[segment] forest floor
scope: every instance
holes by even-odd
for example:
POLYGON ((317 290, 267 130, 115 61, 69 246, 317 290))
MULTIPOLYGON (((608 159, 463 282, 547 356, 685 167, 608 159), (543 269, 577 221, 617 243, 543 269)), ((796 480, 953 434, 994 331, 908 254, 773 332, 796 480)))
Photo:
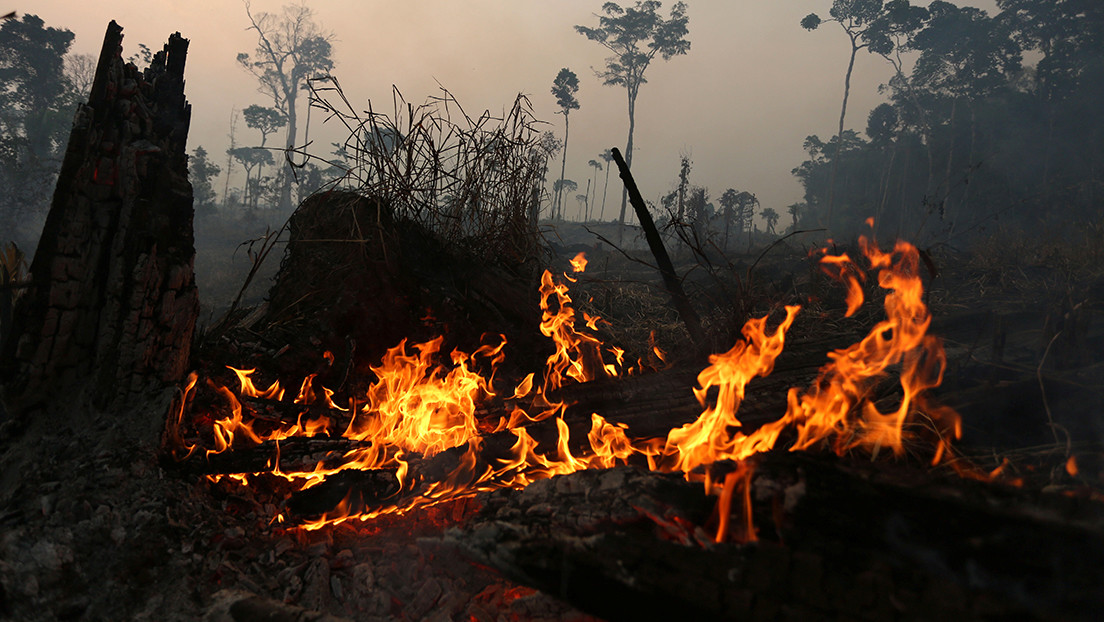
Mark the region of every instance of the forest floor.
MULTIPOLYGON (((514 583, 441 542, 440 532, 476 510, 482 497, 438 506, 394 518, 309 532, 268 524, 272 502, 243 487, 165 474, 155 444, 124 445, 99 432, 118 425, 113 413, 84 413, 66 429, 0 427, 0 465, 7 471, 0 494, 0 620, 257 620, 279 614, 302 620, 587 620, 591 617, 549 595, 514 583)), ((1009 459, 1006 473, 1039 488, 1104 487, 1104 264, 1090 246, 1031 244, 1021 239, 963 253, 944 248, 931 251, 926 298, 934 317, 931 331, 943 339, 949 360, 944 385, 935 395, 961 412, 965 423, 960 451, 988 470, 1009 459), (1064 467, 1072 455, 1083 468, 1074 476, 1064 467)), ((777 312, 785 303, 805 306, 791 332, 796 351, 845 346, 877 322, 878 308, 844 319, 843 291, 820 273, 799 237, 768 250, 731 255, 710 270, 676 248, 675 255, 692 299, 699 304, 716 352, 730 348, 746 318, 777 312)), ((653 343, 671 354, 670 364, 679 368, 703 367, 705 362, 693 352, 644 251, 633 248, 634 261, 573 229, 557 232, 552 263, 558 267, 580 250, 587 250, 591 265, 572 290, 580 307, 609 321, 602 331, 608 341, 639 353, 653 343)), ((197 262, 201 291, 212 292, 210 310, 227 305, 244 263, 223 274, 210 269, 202 253, 197 262)), ((167 414, 171 395, 164 394, 132 407, 144 413, 167 414)), ((263 289, 269 276, 256 279, 263 289)))

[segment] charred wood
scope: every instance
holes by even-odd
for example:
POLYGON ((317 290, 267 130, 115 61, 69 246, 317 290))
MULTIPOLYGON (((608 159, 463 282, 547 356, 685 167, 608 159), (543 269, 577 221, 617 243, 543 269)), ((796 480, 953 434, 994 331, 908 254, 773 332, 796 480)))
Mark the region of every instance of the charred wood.
MULTIPOLYGON (((746 544, 710 544, 716 522, 701 487, 669 476, 630 470, 585 471, 533 484, 523 491, 503 490, 489 494, 483 512, 443 538, 520 582, 560 596, 579 608, 609 619, 654 619, 689 616, 699 619, 789 618, 808 619, 851 617, 876 620, 953 618, 1091 619, 1102 605, 1100 556, 1104 551, 1104 509, 1098 501, 1027 492, 880 463, 861 464, 818 455, 775 452, 757 458, 752 482, 753 514, 760 541, 746 544)), ((741 510, 735 502, 733 520, 740 520, 741 510)))
POLYGON ((315 437, 294 437, 276 441, 267 441, 258 445, 232 448, 222 452, 209 454, 199 449, 181 463, 166 459, 161 462, 168 469, 189 475, 244 474, 265 472, 277 469, 284 472, 297 471, 310 471, 319 466, 335 468, 342 455, 349 451, 371 447, 371 442, 338 438, 315 437))
POLYGON ((180 380, 186 370, 199 301, 193 275, 192 190, 187 178, 186 142, 191 110, 183 91, 188 40, 175 33, 143 73, 122 60, 122 28, 112 21, 107 29, 88 102, 78 108, 46 224, 30 268, 31 286, 14 312, 12 331, 1 346, 3 397, 16 413, 83 395, 99 406, 109 406, 180 380))

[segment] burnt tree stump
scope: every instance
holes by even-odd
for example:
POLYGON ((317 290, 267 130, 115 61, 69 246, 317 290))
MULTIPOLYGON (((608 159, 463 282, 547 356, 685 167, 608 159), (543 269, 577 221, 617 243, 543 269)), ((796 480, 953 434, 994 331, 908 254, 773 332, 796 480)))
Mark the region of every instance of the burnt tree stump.
POLYGON ((187 177, 186 142, 191 110, 183 91, 188 40, 176 32, 143 73, 122 59, 122 28, 113 21, 108 26, 88 102, 78 108, 45 227, 30 269, 31 287, 15 312, 11 333, 0 349, 2 397, 15 417, 77 400, 105 409, 180 380, 186 369, 199 306, 193 271, 194 254, 192 190, 187 177))

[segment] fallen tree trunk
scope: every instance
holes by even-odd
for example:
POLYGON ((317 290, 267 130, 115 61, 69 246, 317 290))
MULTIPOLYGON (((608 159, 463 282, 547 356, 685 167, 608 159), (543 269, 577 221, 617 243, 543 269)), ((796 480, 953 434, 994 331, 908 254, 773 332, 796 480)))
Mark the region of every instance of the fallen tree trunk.
MULTIPOLYGON (((483 512, 442 537, 512 579, 560 597, 575 606, 607 619, 774 619, 816 619, 850 617, 873 620, 994 618, 1093 619, 1104 604, 1104 569, 1099 562, 1104 551, 1104 508, 1096 501, 1022 491, 881 464, 853 464, 826 456, 776 452, 757 457, 752 482, 753 515, 760 541, 747 544, 712 544, 711 500, 700 487, 675 477, 625 468, 581 472, 535 483, 524 490, 499 490, 486 497, 483 512)), ((733 521, 743 520, 735 502, 733 521)))

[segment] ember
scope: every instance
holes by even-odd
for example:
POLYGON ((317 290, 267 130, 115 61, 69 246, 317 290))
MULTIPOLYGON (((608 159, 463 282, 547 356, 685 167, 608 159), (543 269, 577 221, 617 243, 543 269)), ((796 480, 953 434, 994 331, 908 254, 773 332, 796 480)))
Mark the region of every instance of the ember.
MULTIPOLYGON (((578 326, 568 284, 576 280, 567 274, 558 280, 546 269, 540 282, 541 332, 556 344, 538 384, 530 373, 512 390, 513 411, 495 424, 477 416, 477 407, 496 397, 495 372, 507 354, 504 336, 470 354, 455 350, 443 361, 440 338, 408 348, 405 340, 393 348, 370 370, 376 378, 365 393, 335 399, 335 391, 315 385, 313 375, 302 380, 292 403, 301 407, 294 424, 274 424, 243 408, 242 398, 284 403, 289 395, 277 380, 262 390, 252 380, 255 371, 231 368, 239 382, 233 391, 209 379, 205 381, 226 403, 212 413, 197 412, 191 400, 196 382, 190 382, 172 428, 178 458, 187 458, 198 444, 207 442, 206 456, 263 443, 276 444, 276 457, 266 470, 307 491, 340 471, 392 471, 398 484, 374 504, 346 497, 320 517, 278 515, 276 521, 292 520, 308 530, 354 518, 363 520, 497 488, 520 487, 556 475, 641 461, 654 470, 680 473, 719 497, 720 515, 727 518, 733 497, 748 498, 750 467, 741 467, 716 480, 710 466, 725 461, 741 462, 782 443, 792 451, 828 447, 840 454, 861 448, 875 457, 884 450, 900 456, 912 440, 919 451, 928 446, 932 465, 946 459, 951 440, 961 435, 958 414, 927 399, 927 391, 940 383, 945 364, 941 342, 927 333, 931 318, 923 301, 917 249, 901 241, 885 252, 865 236, 859 244, 883 291, 886 317, 858 344, 832 352, 811 387, 789 389, 786 412, 778 419, 748 430, 737 416, 751 379, 769 375, 801 308, 787 305, 783 319, 772 328, 768 316, 747 321, 742 338, 730 351, 710 356, 710 365, 699 374, 694 393, 703 410, 697 420, 671 430, 664 438, 634 438, 626 425, 609 422, 594 412, 585 450, 572 452, 570 429, 563 416, 566 404, 553 396, 566 385, 620 376, 622 351, 603 343, 595 331, 599 318, 584 316, 586 328, 578 326), (295 470, 280 462, 279 442, 296 437, 338 438, 359 444, 306 470, 295 470), (455 455, 454 466, 446 475, 429 482, 412 467, 448 450, 455 455), (876 385, 890 377, 899 377, 902 399, 886 412, 871 400, 876 385), (514 440, 505 456, 486 451, 484 433, 508 434, 514 440), (555 442, 537 442, 526 426, 553 418, 555 442), (212 422, 206 432, 195 424, 204 420, 212 422)), ((832 255, 822 248, 821 266, 848 287, 848 317, 861 307, 866 270, 845 254, 832 255)), ((587 258, 581 253, 570 261, 574 273, 584 272, 587 258)), ((740 539, 756 538, 750 516, 740 539)), ((730 530, 725 518, 715 536, 722 541, 730 530)))

